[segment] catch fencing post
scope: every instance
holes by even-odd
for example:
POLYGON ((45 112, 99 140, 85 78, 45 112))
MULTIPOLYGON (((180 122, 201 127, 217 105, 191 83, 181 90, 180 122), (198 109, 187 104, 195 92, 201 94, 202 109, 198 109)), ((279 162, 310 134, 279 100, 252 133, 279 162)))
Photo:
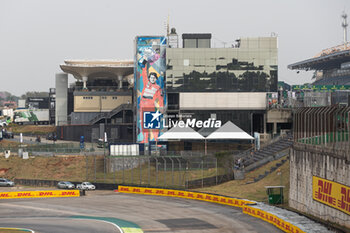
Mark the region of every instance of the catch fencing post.
POLYGON ((164 187, 166 187, 166 169, 167 171, 166 166, 166 162, 165 158, 163 158, 164 164, 164 187))
POLYGON ((179 164, 179 169, 178 173, 179 179, 179 187, 181 187, 181 161, 177 158, 176 158, 179 164))
POLYGON ((148 183, 150 186, 150 156, 148 156, 148 183))
POLYGON ((204 185, 204 159, 203 155, 201 159, 201 163, 202 173, 201 171, 202 175, 202 189, 204 185))
POLYGON ((172 185, 174 185, 174 163, 172 158, 170 157, 169 157, 172 163, 172 185))
POLYGON ((114 180, 114 184, 116 184, 116 160, 115 162, 116 158, 114 156, 113 159, 113 167, 114 173, 113 174, 114 178, 113 176, 114 180))
POLYGON ((187 176, 188 166, 188 161, 186 161, 186 165, 185 176, 185 189, 189 188, 188 187, 188 180, 187 176))
MULTIPOLYGON (((133 172, 134 168, 133 170, 133 164, 131 167, 131 184, 133 184, 133 172)), ((132 159, 131 161, 133 161, 132 159)))
POLYGON ((159 159, 155 158, 156 162, 156 186, 158 186, 158 160, 159 159))
POLYGON ((142 173, 141 160, 141 156, 139 156, 139 160, 140 174, 140 183, 139 183, 141 187, 142 181, 142 173))
POLYGON ((122 156, 123 160, 122 158, 123 170, 123 184, 125 184, 125 164, 124 166, 125 162, 124 156, 122 156))
POLYGON ((216 186, 218 183, 218 164, 217 159, 215 156, 215 160, 216 172, 216 186))

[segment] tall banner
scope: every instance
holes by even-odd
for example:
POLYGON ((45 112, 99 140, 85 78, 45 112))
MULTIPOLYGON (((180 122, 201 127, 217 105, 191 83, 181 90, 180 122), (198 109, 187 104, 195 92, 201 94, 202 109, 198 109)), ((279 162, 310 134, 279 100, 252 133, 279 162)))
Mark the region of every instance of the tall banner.
POLYGON ((134 62, 135 60, 135 70, 134 74, 135 82, 136 104, 137 108, 136 117, 137 120, 136 125, 137 142, 142 143, 147 143, 151 141, 157 141, 163 127, 163 113, 165 112, 166 104, 165 82, 166 62, 166 45, 167 47, 166 37, 158 36, 140 36, 135 39, 136 52, 134 62))

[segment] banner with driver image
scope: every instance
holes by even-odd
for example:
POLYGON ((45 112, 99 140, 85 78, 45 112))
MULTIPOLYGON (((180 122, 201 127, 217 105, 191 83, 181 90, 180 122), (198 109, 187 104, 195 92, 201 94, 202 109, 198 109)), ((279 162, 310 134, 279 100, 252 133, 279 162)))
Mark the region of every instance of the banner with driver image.
POLYGON ((165 80, 166 62, 165 58, 166 52, 166 37, 158 36, 140 36, 135 39, 136 52, 134 61, 135 63, 135 70, 134 74, 135 82, 136 104, 137 108, 136 119, 136 133, 137 143, 147 143, 151 141, 157 141, 161 133, 163 126, 161 124, 167 103, 165 89, 165 80))

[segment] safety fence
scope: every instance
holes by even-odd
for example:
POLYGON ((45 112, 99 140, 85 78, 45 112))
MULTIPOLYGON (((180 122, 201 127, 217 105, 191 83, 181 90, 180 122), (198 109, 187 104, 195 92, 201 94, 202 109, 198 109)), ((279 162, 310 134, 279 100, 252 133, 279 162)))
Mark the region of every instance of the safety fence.
POLYGON ((109 156, 106 161, 107 167, 107 177, 110 181, 112 178, 114 183, 134 185, 145 185, 157 187, 195 188, 215 185, 227 181, 234 179, 234 167, 235 155, 228 155, 226 156, 109 156))
POLYGON ((101 184, 101 188, 105 189, 110 184, 118 185, 116 184, 171 188, 178 188, 182 189, 203 187, 216 185, 233 179, 238 171, 235 167, 235 155, 215 156, 113 156, 90 154, 85 153, 80 155, 32 156, 26 159, 11 155, 8 159, 1 159, 3 166, 9 168, 3 176, 10 178, 14 176, 19 179, 25 177, 27 181, 21 181, 21 184, 33 186, 56 186, 58 180, 63 181, 70 181, 74 183, 89 181, 95 184, 101 184), (17 164, 21 169, 15 168, 13 164, 17 164), (102 184, 108 185, 103 187, 102 184))
POLYGON ((312 107, 296 109, 294 113, 293 125, 294 129, 293 128, 294 141, 304 144, 311 145, 316 145, 326 147, 330 147, 347 150, 347 152, 350 148, 349 137, 350 123, 349 121, 350 107, 334 105, 335 106, 321 107, 312 107))
MULTIPOLYGON (((37 144, 18 144, 5 146, 1 146, 0 148, 0 152, 11 151, 9 152, 17 153, 18 151, 23 152, 28 152, 29 156, 33 154, 48 152, 55 153, 60 153, 67 154, 78 153, 82 152, 82 150, 79 145, 80 144, 74 143, 43 143, 37 144)), ((84 152, 94 152, 96 149, 92 147, 90 148, 84 148, 84 152)))
MULTIPOLYGON (((48 180, 28 179, 15 179, 14 182, 18 185, 30 186, 41 187, 56 187, 59 181, 60 180, 48 180)), ((114 190, 118 188, 118 186, 117 184, 107 183, 99 183, 95 182, 92 184, 94 184, 97 190, 114 190)), ((75 186, 78 184, 82 183, 80 182, 74 181, 76 182, 72 182, 75 186)))

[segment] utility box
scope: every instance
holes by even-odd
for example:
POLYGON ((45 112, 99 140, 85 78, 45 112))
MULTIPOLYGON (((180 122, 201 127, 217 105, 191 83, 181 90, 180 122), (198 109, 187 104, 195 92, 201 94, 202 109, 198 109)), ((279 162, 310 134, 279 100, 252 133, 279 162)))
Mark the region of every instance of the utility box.
POLYGON ((284 199, 283 190, 285 187, 286 186, 265 186, 268 197, 268 203, 273 205, 278 204, 282 204, 284 203, 284 199))
POLYGON ((22 158, 23 154, 23 148, 19 148, 18 151, 18 157, 22 158))

